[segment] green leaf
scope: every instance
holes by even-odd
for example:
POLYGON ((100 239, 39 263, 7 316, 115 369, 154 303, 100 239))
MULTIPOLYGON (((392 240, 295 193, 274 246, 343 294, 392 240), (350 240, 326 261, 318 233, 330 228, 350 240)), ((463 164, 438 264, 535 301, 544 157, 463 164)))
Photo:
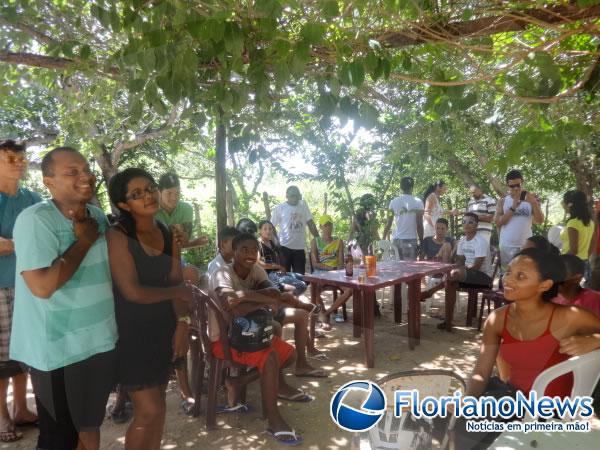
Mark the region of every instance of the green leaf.
POLYGON ((361 103, 359 107, 359 112, 360 118, 364 125, 369 128, 376 126, 378 122, 379 112, 376 108, 371 105, 367 103, 361 103))
POLYGON ((143 112, 143 102, 136 96, 131 96, 129 103, 129 118, 130 122, 135 123, 139 121, 143 112))
POLYGON ((258 158, 258 155, 256 150, 252 150, 249 154, 249 163, 251 164, 255 164, 258 158))
POLYGON ((282 9, 280 2, 276 0, 255 0, 254 5, 256 12, 267 17, 277 17, 281 15, 282 9))
POLYGON ((342 97, 339 102, 339 109, 343 116, 345 116, 348 118, 353 118, 357 116, 358 110, 357 106, 353 103, 350 97, 342 97))
POLYGON ((369 73, 373 73, 377 68, 379 64, 379 59, 375 53, 371 51, 372 52, 369 52, 365 58, 365 67, 369 73))
POLYGON ((105 9, 95 4, 91 6, 90 10, 92 15, 98 20, 103 27, 108 28, 109 28, 111 24, 110 21, 110 16, 109 12, 105 9))
POLYGON ((339 10, 338 2, 335 0, 327 0, 323 2, 321 8, 322 14, 325 19, 330 19, 339 15, 340 11, 339 10))
POLYGON ((215 20, 209 20, 205 22, 205 26, 207 38, 212 40, 216 42, 223 40, 225 33, 225 24, 223 21, 215 20))
POLYGON ((160 115, 162 116, 166 116, 169 112, 168 108, 163 101, 159 98, 157 98, 152 104, 153 109, 160 115))
POLYGON ((325 27, 318 23, 308 23, 302 28, 301 35, 308 44, 313 45, 320 43, 325 33, 325 27))
POLYGON ((87 44, 85 44, 81 46, 79 50, 79 57, 84 60, 86 60, 90 58, 91 54, 91 47, 87 44))
POLYGON ((118 33, 121 29, 121 20, 119 14, 116 9, 114 7, 110 9, 109 14, 109 19, 111 28, 113 32, 118 33))
POLYGON ((391 63, 389 59, 385 58, 382 59, 382 64, 383 76, 385 80, 389 79, 389 77, 391 73, 391 63))
POLYGON ((225 44, 225 48, 230 54, 234 55, 238 55, 242 53, 244 48, 244 36, 241 30, 237 24, 229 22, 225 25, 224 40, 225 44))
POLYGON ((154 70, 156 66, 156 62, 154 50, 151 48, 138 52, 138 61, 142 69, 147 72, 150 72, 154 70))
POLYGON ((145 79, 136 78, 129 81, 128 86, 129 90, 133 93, 138 93, 145 89, 144 88, 146 81, 145 79))
POLYGON ((401 53, 400 59, 400 63, 402 67, 405 71, 410 71, 412 67, 412 59, 410 53, 409 53, 405 51, 401 53))
POLYGON ((319 98, 317 104, 317 112, 324 116, 329 116, 333 114, 337 105, 337 98, 330 93, 323 93, 319 98))
POLYGON ((365 75, 364 66, 362 60, 354 60, 350 65, 350 70, 351 82, 353 86, 357 87, 361 86, 365 79, 365 75))
POLYGON ((153 82, 148 82, 150 83, 146 84, 144 93, 144 97, 147 103, 151 105, 159 99, 159 96, 156 84, 153 82))
POLYGON ((6 6, 1 9, 1 14, 4 19, 11 23, 15 23, 18 21, 19 15, 16 8, 12 6, 6 6))
POLYGON ((477 103, 478 99, 478 97, 476 93, 475 92, 471 92, 462 98, 458 100, 457 105, 461 110, 466 110, 473 106, 477 103))
POLYGON ((295 78, 300 78, 304 75, 306 66, 308 60, 299 53, 295 53, 291 61, 290 68, 291 72, 295 78))
POLYGON ((344 62, 338 66, 338 69, 337 74, 341 84, 347 86, 353 85, 352 84, 350 72, 350 64, 346 62, 344 62))

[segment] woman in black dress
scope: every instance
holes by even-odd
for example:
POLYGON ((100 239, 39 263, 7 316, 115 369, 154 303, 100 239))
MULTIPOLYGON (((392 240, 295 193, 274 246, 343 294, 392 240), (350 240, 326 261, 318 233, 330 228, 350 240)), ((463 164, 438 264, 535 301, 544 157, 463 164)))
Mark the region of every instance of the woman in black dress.
POLYGON ((186 302, 190 300, 192 295, 191 287, 182 283, 179 245, 168 228, 160 222, 155 221, 154 216, 159 207, 157 186, 151 175, 142 169, 131 168, 117 174, 109 181, 109 199, 120 211, 119 221, 107 232, 109 255, 114 287, 115 307, 119 338, 117 349, 119 361, 119 381, 123 389, 129 393, 134 405, 134 418, 127 431, 125 445, 127 450, 159 450, 165 419, 165 391, 174 360, 185 356, 187 352, 189 316, 186 302))

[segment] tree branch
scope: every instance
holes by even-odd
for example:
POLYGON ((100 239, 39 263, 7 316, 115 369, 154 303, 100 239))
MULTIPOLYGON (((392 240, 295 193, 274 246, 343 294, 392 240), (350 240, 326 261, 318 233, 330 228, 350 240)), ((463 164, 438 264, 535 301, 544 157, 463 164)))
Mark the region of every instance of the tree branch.
POLYGON ((177 103, 173 108, 168 118, 163 125, 155 129, 136 134, 132 140, 128 141, 122 141, 116 144, 113 153, 113 161, 117 165, 124 151, 138 146, 150 140, 156 139, 163 136, 172 126, 177 120, 180 114, 180 103, 177 103))
POLYGON ((64 70, 72 67, 75 62, 71 58, 53 57, 47 56, 23 52, 21 53, 16 53, 0 50, 0 62, 4 62, 19 65, 24 65, 55 70, 64 70))
POLYGON ((600 5, 596 5, 585 8, 581 8, 575 5, 560 5, 551 8, 531 9, 520 12, 515 11, 503 15, 479 18, 473 20, 429 25, 426 30, 422 25, 416 25, 406 30, 387 32, 379 36, 372 37, 386 47, 397 48, 417 45, 427 43, 487 36, 499 33, 524 30, 530 23, 559 24, 566 24, 579 20, 596 18, 600 16, 600 5))
POLYGON ((11 27, 23 32, 33 38, 41 44, 52 45, 58 44, 60 42, 53 38, 37 30, 29 25, 19 22, 10 22, 1 16, 0 17, 0 25, 3 25, 11 27))

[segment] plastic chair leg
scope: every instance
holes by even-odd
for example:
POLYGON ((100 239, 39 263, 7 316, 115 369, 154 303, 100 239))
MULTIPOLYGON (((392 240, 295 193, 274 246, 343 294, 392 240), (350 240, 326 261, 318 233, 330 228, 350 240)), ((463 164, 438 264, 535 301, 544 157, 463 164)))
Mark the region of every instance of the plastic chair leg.
POLYGON ((205 357, 198 336, 194 336, 190 340, 191 368, 191 386, 194 399, 194 405, 192 413, 193 417, 198 417, 200 414, 202 391, 204 378, 205 362, 205 357))
POLYGON ((483 313, 484 307, 484 305, 487 300, 488 308, 488 315, 489 317, 490 310, 490 306, 489 299, 486 295, 482 295, 481 304, 479 309, 478 326, 478 331, 480 331, 482 326, 483 313))
POLYGON ((217 394, 223 369, 223 362, 219 358, 211 357, 210 363, 208 392, 207 397, 206 420, 207 429, 211 430, 216 428, 216 418, 217 398, 217 394))
POLYGON ((477 309, 477 301, 478 295, 477 291, 469 289, 468 292, 467 314, 466 319, 466 326, 472 326, 473 317, 476 313, 477 309))

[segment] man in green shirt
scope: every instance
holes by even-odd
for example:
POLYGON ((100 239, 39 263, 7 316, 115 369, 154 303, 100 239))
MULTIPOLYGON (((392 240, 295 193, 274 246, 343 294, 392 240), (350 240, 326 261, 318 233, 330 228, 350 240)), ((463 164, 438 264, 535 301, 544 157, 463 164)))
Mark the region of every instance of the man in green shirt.
MULTIPOLYGON (((208 241, 207 236, 201 236, 195 239, 191 239, 193 228, 193 209, 191 205, 181 200, 180 179, 175 173, 166 173, 160 177, 158 184, 160 208, 154 217, 170 227, 173 232, 174 238, 179 240, 183 249, 206 245, 208 241)), ((175 368, 182 400, 181 407, 185 414, 191 415, 194 408, 193 395, 189 385, 186 365, 183 363, 175 368)), ((184 279, 196 285, 200 283, 200 274, 198 269, 182 260, 182 270, 184 279)))
POLYGON ((195 239, 191 239, 193 228, 193 207, 188 203, 181 200, 180 179, 175 173, 167 173, 159 178, 158 186, 160 194, 159 200, 160 204, 160 208, 155 217, 167 225, 172 227, 175 226, 182 241, 182 248, 189 248, 207 245, 208 241, 207 236, 201 236, 195 239))

